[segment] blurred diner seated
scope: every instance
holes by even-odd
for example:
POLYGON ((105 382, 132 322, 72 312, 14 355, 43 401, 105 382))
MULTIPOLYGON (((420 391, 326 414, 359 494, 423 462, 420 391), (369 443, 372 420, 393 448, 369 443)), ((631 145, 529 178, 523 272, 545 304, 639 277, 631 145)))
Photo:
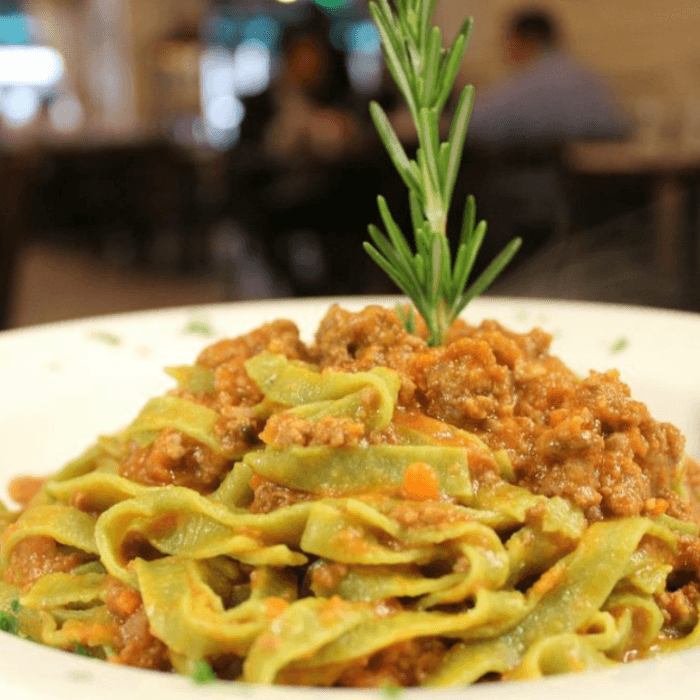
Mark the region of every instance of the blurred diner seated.
POLYGON ((344 54, 331 43, 329 37, 329 23, 326 16, 314 6, 305 21, 288 26, 282 35, 278 75, 263 93, 244 100, 246 111, 240 134, 240 143, 259 146, 264 157, 277 161, 306 160, 332 161, 346 156, 358 148, 363 136, 346 67, 344 54))
POLYGON ((303 21, 288 26, 282 34, 278 73, 264 93, 243 99, 245 111, 238 141, 230 153, 231 173, 231 217, 247 242, 269 265, 276 285, 295 295, 354 293, 363 291, 365 256, 360 243, 374 211, 379 175, 367 166, 371 130, 366 101, 353 90, 348 74, 345 55, 330 42, 330 19, 314 4, 303 21), (349 258, 357 265, 347 266, 349 258))
POLYGON ((514 70, 506 78, 478 92, 470 124, 469 142, 471 146, 508 151, 521 148, 534 149, 573 140, 596 139, 610 140, 624 138, 631 133, 631 121, 622 109, 614 93, 602 77, 567 52, 561 31, 554 16, 545 10, 534 9, 515 12, 506 23, 503 38, 505 59, 514 70))
POLYGON ((490 234, 486 238, 484 259, 492 257, 514 236, 522 235, 524 243, 518 257, 522 259, 541 248, 544 243, 567 232, 571 215, 566 183, 562 179, 561 164, 563 148, 571 142, 586 140, 620 140, 630 135, 633 125, 604 79, 567 52, 565 39, 555 16, 549 10, 527 8, 514 12, 505 23, 503 33, 503 57, 511 69, 507 76, 491 85, 477 91, 466 147, 463 187, 476 195, 481 214, 489 223, 490 234))

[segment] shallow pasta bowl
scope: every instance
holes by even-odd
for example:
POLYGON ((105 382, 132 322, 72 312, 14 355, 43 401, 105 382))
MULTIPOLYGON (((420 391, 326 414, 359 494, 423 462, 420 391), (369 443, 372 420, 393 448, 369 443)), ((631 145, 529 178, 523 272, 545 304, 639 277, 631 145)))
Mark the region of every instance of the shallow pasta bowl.
MULTIPOLYGON (((109 433, 128 423, 147 399, 172 387, 172 380, 161 371, 164 366, 190 363, 203 347, 221 337, 238 335, 274 318, 286 317, 296 321, 307 340, 330 303, 329 299, 230 304, 104 317, 0 333, 0 480, 5 483, 18 474, 46 475, 83 450, 98 434, 109 433)), ((553 351, 580 373, 617 367, 637 398, 646 402, 656 418, 674 423, 688 436, 687 451, 700 457, 700 366, 695 355, 700 343, 700 315, 619 306, 506 299, 483 299, 473 303, 464 315, 473 322, 490 317, 519 332, 538 325, 554 335, 553 351)), ((375 691, 317 690, 248 687, 235 684, 197 685, 187 678, 123 668, 61 652, 0 634, 0 697, 21 700, 104 698, 149 698, 167 694, 172 698, 231 697, 239 693, 264 698, 312 698, 329 694, 380 696, 375 691)), ((481 685, 467 689, 439 691, 405 691, 450 697, 465 693, 478 697, 513 699, 611 697, 626 692, 642 697, 696 698, 700 672, 700 649, 617 668, 610 671, 556 677, 537 682, 481 685)), ((393 304, 395 299, 352 298, 339 301, 345 307, 357 310, 369 303, 393 304)))

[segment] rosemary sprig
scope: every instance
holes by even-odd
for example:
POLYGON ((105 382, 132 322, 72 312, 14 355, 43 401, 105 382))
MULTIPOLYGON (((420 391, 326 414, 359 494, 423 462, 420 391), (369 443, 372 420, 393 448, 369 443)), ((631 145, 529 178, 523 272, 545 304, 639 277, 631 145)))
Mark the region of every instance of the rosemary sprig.
MULTIPOLYGON (((472 299, 485 291, 517 252, 521 242, 518 238, 512 240, 467 289, 467 283, 486 232, 486 222, 477 222, 474 198, 468 197, 465 205, 459 245, 453 262, 446 234, 448 216, 461 162, 468 125, 474 102, 474 86, 464 86, 459 97, 447 140, 441 144, 439 134, 440 116, 449 97, 466 50, 472 27, 472 18, 466 19, 450 48, 444 50, 440 28, 430 26, 437 0, 395 0, 393 9, 387 0, 371 0, 370 11, 381 37, 386 64, 405 100, 418 134, 418 146, 414 160, 409 159, 383 109, 374 101, 370 106, 371 116, 381 139, 408 191, 415 246, 414 252, 394 219, 384 198, 378 197, 379 211, 386 234, 373 224, 368 227, 371 242, 364 242, 364 249, 412 301, 428 326, 431 345, 441 344, 451 324, 472 299)), ((412 316, 405 316, 404 323, 407 328, 414 322, 412 316)))

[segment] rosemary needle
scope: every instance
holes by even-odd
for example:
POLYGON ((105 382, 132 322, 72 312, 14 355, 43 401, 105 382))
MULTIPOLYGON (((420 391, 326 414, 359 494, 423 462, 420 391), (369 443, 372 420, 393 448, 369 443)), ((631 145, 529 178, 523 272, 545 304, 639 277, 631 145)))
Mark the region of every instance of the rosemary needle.
MULTIPOLYGON (((404 99, 418 134, 418 146, 415 158, 410 160, 383 110, 375 101, 369 107, 377 131, 397 171, 408 189, 415 253, 393 218, 384 197, 377 198, 384 232, 372 223, 368 228, 371 242, 364 242, 364 249, 410 299, 427 324, 430 344, 441 344, 452 323, 471 300, 485 291, 514 256, 520 246, 520 238, 513 239, 468 288, 469 278, 486 232, 486 222, 476 220, 474 199, 470 195, 465 204, 460 239, 453 262, 446 235, 448 215, 458 175, 474 99, 474 87, 463 87, 458 100, 447 140, 441 143, 439 131, 440 116, 451 93, 466 50, 472 27, 472 18, 466 20, 448 50, 443 48, 441 30, 430 24, 437 0, 396 0, 393 9, 387 0, 372 0, 370 12, 380 34, 386 65, 404 99)), ((410 330, 413 326, 413 316, 405 315, 403 324, 410 330)))

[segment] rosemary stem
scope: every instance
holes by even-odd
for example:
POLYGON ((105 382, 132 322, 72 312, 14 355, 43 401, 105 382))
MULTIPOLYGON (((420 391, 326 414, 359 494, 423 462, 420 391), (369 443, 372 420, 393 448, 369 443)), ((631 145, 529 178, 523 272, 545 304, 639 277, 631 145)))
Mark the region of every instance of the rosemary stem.
MULTIPOLYGON (((449 50, 443 49, 440 30, 429 25, 437 0, 370 0, 370 12, 380 34, 387 66, 404 98, 418 135, 418 148, 414 159, 409 159, 387 117, 378 105, 372 104, 370 111, 380 137, 409 192, 409 200, 415 247, 413 251, 390 213, 385 201, 379 197, 380 212, 388 237, 371 224, 369 231, 374 244, 367 242, 363 245, 373 259, 410 298, 428 326, 430 345, 442 343, 454 319, 472 298, 486 289, 516 252, 519 242, 513 240, 466 290, 467 282, 486 229, 484 221, 476 224, 472 199, 467 202, 459 247, 452 265, 452 256, 447 240, 447 220, 456 181, 458 177, 464 142, 473 103, 473 87, 462 89, 447 140, 441 143, 440 114, 453 88, 471 30, 472 20, 465 21, 449 50)), ((403 322, 408 331, 413 328, 412 316, 403 314, 403 322)))

